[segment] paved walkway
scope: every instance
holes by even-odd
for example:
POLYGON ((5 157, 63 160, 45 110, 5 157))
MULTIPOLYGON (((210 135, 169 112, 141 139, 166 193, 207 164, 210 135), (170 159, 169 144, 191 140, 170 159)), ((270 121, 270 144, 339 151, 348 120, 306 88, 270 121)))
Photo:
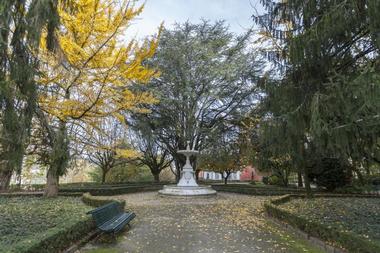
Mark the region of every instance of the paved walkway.
POLYGON ((215 198, 191 199, 161 197, 153 192, 115 196, 120 199, 125 199, 127 209, 133 210, 137 216, 131 223, 132 227, 124 232, 113 242, 105 242, 101 238, 86 245, 80 252, 85 253, 95 253, 106 252, 110 253, 127 252, 162 253, 177 252, 206 252, 218 253, 227 252, 242 252, 246 253, 257 252, 321 252, 311 247, 307 242, 294 236, 291 232, 283 230, 265 217, 262 211, 262 204, 267 197, 250 196, 234 194, 221 193, 215 198))

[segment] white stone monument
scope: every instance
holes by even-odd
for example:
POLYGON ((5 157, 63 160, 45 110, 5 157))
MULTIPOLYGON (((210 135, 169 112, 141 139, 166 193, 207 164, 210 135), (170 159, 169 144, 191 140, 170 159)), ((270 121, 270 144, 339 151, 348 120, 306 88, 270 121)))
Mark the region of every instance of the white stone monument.
POLYGON ((186 155, 186 163, 183 168, 180 180, 177 185, 165 185, 163 189, 159 191, 159 194, 165 195, 178 196, 209 196, 216 195, 216 191, 209 186, 199 186, 196 182, 194 175, 194 171, 190 163, 190 156, 196 156, 199 152, 195 150, 190 150, 190 143, 188 140, 186 150, 180 150, 176 153, 186 155))

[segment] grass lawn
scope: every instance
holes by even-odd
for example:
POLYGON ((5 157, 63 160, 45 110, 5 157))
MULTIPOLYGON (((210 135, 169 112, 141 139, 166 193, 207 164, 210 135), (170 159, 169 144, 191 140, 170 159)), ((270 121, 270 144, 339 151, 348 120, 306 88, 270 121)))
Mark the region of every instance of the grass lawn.
POLYGON ((330 227, 337 228, 341 231, 348 231, 353 232, 362 237, 380 244, 380 198, 315 198, 313 199, 293 199, 290 201, 279 206, 280 207, 305 218, 312 221, 316 221, 330 227))
POLYGON ((86 219, 86 212, 92 208, 82 203, 81 198, 65 197, 52 198, 30 197, 0 197, 0 252, 12 252, 17 249, 18 246, 24 249, 36 242, 45 239, 53 234, 58 233, 72 226, 78 222, 86 219))

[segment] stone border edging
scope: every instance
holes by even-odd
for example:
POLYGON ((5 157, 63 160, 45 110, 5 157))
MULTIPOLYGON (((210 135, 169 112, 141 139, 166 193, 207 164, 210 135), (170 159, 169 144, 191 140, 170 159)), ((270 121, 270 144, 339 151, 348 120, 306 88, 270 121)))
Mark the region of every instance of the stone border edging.
MULTIPOLYGON (((291 213, 279 207, 278 205, 288 202, 293 198, 305 198, 305 195, 294 194, 290 194, 281 197, 272 199, 264 203, 264 208, 267 214, 283 222, 287 222, 289 225, 298 229, 305 233, 304 237, 311 241, 315 244, 321 246, 321 245, 329 252, 346 252, 340 248, 339 249, 326 243, 325 241, 332 240, 341 247, 346 249, 351 252, 370 253, 375 253, 380 252, 380 245, 370 241, 365 240, 351 232, 343 232, 333 228, 329 228, 326 226, 316 222, 306 220, 306 219, 291 213)), ((340 194, 315 194, 314 197, 348 197, 371 198, 379 198, 379 196, 370 195, 340 194)))

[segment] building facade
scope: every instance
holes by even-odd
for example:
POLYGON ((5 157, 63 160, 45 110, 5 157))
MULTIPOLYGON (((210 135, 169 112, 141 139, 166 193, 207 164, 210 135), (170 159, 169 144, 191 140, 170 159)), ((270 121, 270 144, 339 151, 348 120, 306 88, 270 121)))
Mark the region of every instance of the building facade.
MULTIPOLYGON (((266 172, 261 172, 252 166, 248 166, 246 167, 240 171, 235 172, 231 173, 228 179, 228 180, 233 181, 262 181, 263 176, 268 176, 271 174, 266 172)), ((209 180, 216 181, 221 180, 223 179, 221 174, 217 172, 209 171, 200 171, 199 175, 199 179, 204 180, 209 180)))
MULTIPOLYGON (((199 179, 204 180, 220 181, 223 179, 221 173, 217 172, 209 171, 200 171, 199 175, 199 179)), ((229 175, 228 180, 235 181, 240 181, 240 178, 241 172, 239 171, 235 172, 234 172, 229 175)), ((226 175, 225 173, 224 176, 226 175)))

